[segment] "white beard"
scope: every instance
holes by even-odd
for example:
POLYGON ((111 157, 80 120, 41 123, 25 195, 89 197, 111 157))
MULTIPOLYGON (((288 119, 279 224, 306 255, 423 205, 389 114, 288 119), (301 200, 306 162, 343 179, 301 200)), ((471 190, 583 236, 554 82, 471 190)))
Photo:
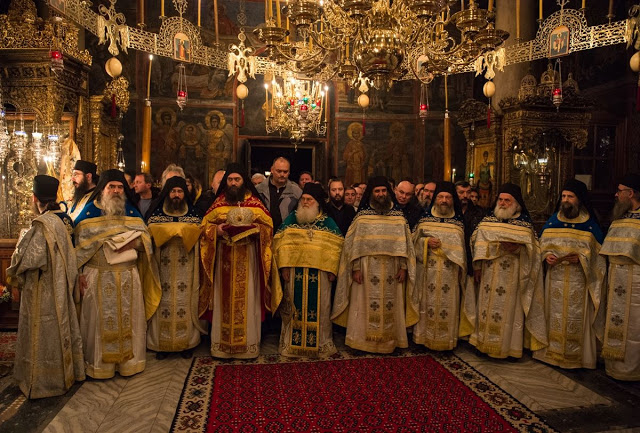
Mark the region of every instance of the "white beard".
POLYGON ((446 204, 435 204, 432 208, 432 214, 433 212, 436 217, 446 218, 454 216, 454 211, 453 207, 446 204))
POLYGON ((302 207, 302 203, 299 203, 297 208, 296 215, 297 223, 303 225, 312 223, 318 216, 320 212, 319 208, 319 204, 316 202, 311 206, 307 208, 302 207))
POLYGON ((102 208, 102 211, 105 216, 121 216, 125 215, 125 199, 123 195, 113 195, 103 194, 99 202, 102 208))
POLYGON ((504 220, 514 218, 519 211, 520 211, 519 207, 520 207, 517 203, 513 203, 512 205, 507 208, 503 209, 496 205, 494 212, 495 216, 499 219, 504 220))

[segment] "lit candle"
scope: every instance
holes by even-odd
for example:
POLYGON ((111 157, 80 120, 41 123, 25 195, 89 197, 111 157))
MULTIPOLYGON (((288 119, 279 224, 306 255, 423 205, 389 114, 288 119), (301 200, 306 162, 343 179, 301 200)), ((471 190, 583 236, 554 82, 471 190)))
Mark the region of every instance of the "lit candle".
POLYGON ((198 0, 198 6, 197 17, 198 27, 202 26, 201 25, 201 0, 198 0))
POLYGON ((273 19, 273 1, 271 0, 268 1, 269 7, 269 18, 270 20, 273 19))
POLYGON ((543 0, 539 0, 539 19, 542 20, 543 20, 543 0))
POLYGON ((516 0, 516 39, 520 39, 520 0, 516 0))
POLYGON ((586 4, 586 0, 582 0, 582 9, 585 9, 586 4))
POLYGON ((277 26, 280 27, 281 27, 281 13, 280 0, 276 0, 276 4, 277 22, 277 26))
POLYGON ((349 58, 349 37, 346 37, 346 57, 349 58))
POLYGON ((161 17, 164 17, 165 15, 164 0, 161 0, 161 17))
POLYGON ((149 55, 149 64, 148 73, 147 92, 147 99, 150 99, 150 89, 151 73, 152 67, 153 55, 149 55))
POLYGON ((218 0, 214 0, 214 20, 215 32, 216 44, 219 44, 219 29, 218 8, 218 0))
POLYGON ((328 104, 329 106, 328 99, 328 86, 325 86, 325 100, 324 102, 325 106, 324 105, 325 111, 325 121, 329 120, 328 119, 328 104))

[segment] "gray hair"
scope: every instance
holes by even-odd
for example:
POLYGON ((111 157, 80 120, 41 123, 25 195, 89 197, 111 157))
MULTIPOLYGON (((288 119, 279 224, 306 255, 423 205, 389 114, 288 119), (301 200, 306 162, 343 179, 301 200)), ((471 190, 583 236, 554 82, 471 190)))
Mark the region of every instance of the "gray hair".
POLYGON ((176 164, 171 163, 173 164, 168 165, 164 171, 163 172, 161 178, 161 183, 163 188, 167 179, 167 175, 172 172, 178 173, 177 174, 177 175, 183 178, 185 178, 185 173, 183 169, 183 168, 176 164))

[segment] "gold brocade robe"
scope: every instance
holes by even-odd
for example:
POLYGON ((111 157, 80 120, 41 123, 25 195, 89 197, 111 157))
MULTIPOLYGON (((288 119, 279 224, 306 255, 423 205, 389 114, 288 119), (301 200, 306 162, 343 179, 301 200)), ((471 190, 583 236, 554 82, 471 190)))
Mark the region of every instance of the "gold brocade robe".
POLYGON ((244 201, 231 205, 226 201, 224 194, 218 197, 202 221, 203 235, 201 242, 201 256, 206 282, 201 288, 199 308, 200 317, 208 311, 212 311, 211 352, 213 356, 220 357, 251 358, 259 356, 260 326, 264 310, 273 312, 281 299, 272 298, 269 279, 272 259, 271 245, 272 239, 272 219, 260 199, 247 193, 244 201), (230 234, 219 239, 217 233, 217 225, 228 225, 227 216, 229 212, 238 207, 252 212, 253 220, 250 225, 229 228, 230 234))
POLYGON ((381 215, 371 210, 360 210, 347 232, 341 256, 337 285, 332 313, 332 322, 347 328, 346 345, 361 350, 380 353, 391 353, 397 347, 409 347, 405 328, 418 322, 418 294, 414 287, 416 263, 414 248, 407 223, 401 211, 394 209, 381 215), (404 283, 397 282, 395 276, 400 268, 407 269, 407 276, 404 283), (353 270, 361 270, 363 277, 363 284, 358 284, 352 279, 353 270))
POLYGON ((145 369, 146 339, 146 321, 152 316, 159 305, 162 293, 156 264, 153 259, 151 238, 146 226, 141 218, 128 216, 100 216, 81 220, 75 229, 78 266, 83 268, 82 273, 86 277, 88 286, 83 298, 80 323, 83 337, 86 371, 89 376, 100 379, 113 377, 116 370, 123 376, 133 375, 145 369), (105 253, 105 242, 127 232, 138 232, 141 250, 136 253, 137 259, 117 264, 108 263, 105 253))
POLYGON ((420 319, 413 329, 413 341, 434 350, 452 350, 457 344, 459 325, 459 308, 461 296, 464 290, 466 277, 466 261, 464 231, 463 221, 452 218, 440 218, 430 214, 421 219, 413 234, 417 265, 415 286, 420 295, 420 319), (435 237, 441 241, 440 248, 428 249, 428 240, 435 237))
POLYGON ((321 214, 313 223, 298 226, 295 211, 285 219, 283 226, 274 237, 272 273, 272 289, 274 299, 282 299, 279 310, 282 321, 282 328, 280 340, 280 353, 285 356, 328 357, 337 351, 332 339, 331 308, 331 283, 328 278, 328 273, 337 275, 344 238, 340 234, 335 222, 325 214, 321 214), (290 280, 282 287, 278 270, 290 268, 290 280))
POLYGON ((607 305, 602 355, 605 359, 605 366, 607 374, 619 380, 640 380, 640 210, 628 212, 623 218, 614 221, 610 227, 599 254, 608 258, 607 305))
POLYGON ((19 241, 11 260, 11 265, 7 270, 8 284, 21 287, 21 300, 14 369, 15 378, 22 392, 29 398, 40 398, 62 395, 77 381, 85 379, 81 336, 74 301, 74 291, 77 275, 76 259, 70 237, 62 220, 52 212, 47 212, 34 219, 30 228, 19 241))
POLYGON ((200 255, 199 242, 201 231, 199 224, 200 219, 193 216, 194 222, 182 222, 178 221, 166 222, 153 222, 154 218, 160 220, 161 218, 152 216, 149 220, 149 229, 155 245, 154 256, 159 269, 162 297, 158 308, 149 321, 147 333, 147 349, 163 352, 175 352, 190 349, 198 345, 200 341, 200 333, 207 333, 200 327, 198 316, 200 255))
POLYGON ((547 256, 554 255, 560 259, 555 266, 547 268, 544 281, 545 295, 545 315, 547 323, 549 346, 533 353, 534 358, 563 368, 596 368, 596 331, 599 326, 596 322, 598 318, 602 323, 604 308, 600 309, 606 264, 605 259, 598 254, 601 246, 591 231, 574 228, 589 221, 589 214, 585 212, 572 220, 568 220, 559 215, 551 220, 551 225, 545 228, 540 239, 541 251, 541 260, 545 260, 547 256), (571 254, 578 254, 580 263, 574 264, 562 262, 562 258, 571 254))
POLYGON ((531 223, 518 219, 500 220, 493 216, 488 216, 481 221, 471 238, 474 269, 481 269, 481 278, 476 299, 475 286, 468 283, 465 292, 464 314, 467 321, 475 325, 469 342, 482 352, 496 358, 521 357, 523 347, 537 350, 547 346, 547 339, 539 243, 531 223), (500 242, 518 243, 520 247, 516 253, 509 253, 501 247, 500 242))

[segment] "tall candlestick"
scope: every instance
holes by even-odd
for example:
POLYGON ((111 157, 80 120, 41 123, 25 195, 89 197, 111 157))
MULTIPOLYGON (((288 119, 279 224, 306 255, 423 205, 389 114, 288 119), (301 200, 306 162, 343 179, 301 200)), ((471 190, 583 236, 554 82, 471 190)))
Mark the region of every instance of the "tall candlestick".
POLYGON ((269 0, 265 0, 265 23, 267 23, 268 22, 269 14, 268 4, 269 0))
POLYGON ((446 74, 444 75, 445 99, 445 110, 448 110, 448 81, 447 79, 448 75, 446 74))
POLYGON ((348 60, 349 56, 349 37, 346 37, 346 57, 348 60))
POLYGON ((165 11, 164 0, 161 0, 161 17, 164 17, 165 15, 165 11))
POLYGON ((586 0, 582 0, 582 7, 580 8, 585 9, 586 4, 586 0))
POLYGON ((277 26, 280 27, 281 27, 281 13, 280 0, 276 0, 276 4, 277 22, 277 26))
POLYGON ((139 0, 138 5, 139 3, 139 13, 140 11, 139 19, 139 23, 144 23, 145 21, 144 1, 145 0, 139 0))
POLYGON ((198 0, 198 4, 197 19, 197 23, 198 27, 201 27, 201 0, 198 0))
POLYGON ((488 9, 488 10, 490 13, 493 9, 494 2, 493 0, 489 0, 488 9))
POLYGON ((539 20, 543 20, 543 0, 539 0, 539 20))
POLYGON ((465 10, 464 9, 464 0, 461 0, 461 11, 465 10))
POLYGON ((214 20, 215 32, 216 44, 219 44, 219 27, 218 6, 218 0, 214 0, 214 20))
POLYGON ((516 0, 516 39, 520 39, 520 0, 516 0))
POLYGON ((152 67, 153 55, 149 55, 149 64, 148 71, 147 90, 147 99, 150 99, 150 87, 151 73, 152 67))
POLYGON ((269 10, 269 19, 272 20, 273 18, 273 0, 268 0, 269 10))
POLYGON ((329 120, 328 119, 328 87, 326 87, 325 90, 325 102, 324 100, 325 106, 325 121, 329 120))
POLYGON ((613 0, 609 0, 608 16, 611 17, 610 20, 613 16, 613 0))
POLYGON ((265 83, 264 85, 265 89, 265 119, 267 119, 268 118, 269 108, 268 86, 268 84, 265 83))

